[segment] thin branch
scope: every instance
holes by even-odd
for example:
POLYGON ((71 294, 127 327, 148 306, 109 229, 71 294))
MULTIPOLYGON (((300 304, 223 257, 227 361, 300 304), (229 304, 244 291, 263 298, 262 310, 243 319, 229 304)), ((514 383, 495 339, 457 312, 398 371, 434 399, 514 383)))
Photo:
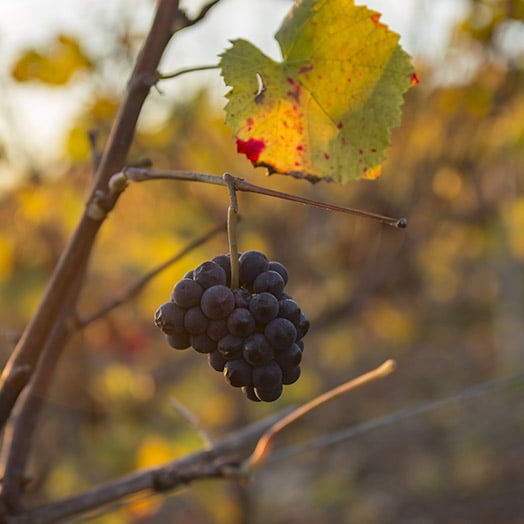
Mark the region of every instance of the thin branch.
POLYGON ((171 398, 170 403, 174 410, 176 410, 195 430, 201 438, 204 444, 204 449, 209 450, 213 448, 213 441, 208 432, 204 429, 202 425, 197 418, 193 413, 174 398, 171 398))
POLYGON ((203 20, 208 13, 211 9, 213 7, 218 4, 222 0, 213 0, 202 7, 199 13, 193 18, 189 18, 183 10, 178 10, 176 20, 176 24, 177 30, 192 26, 203 20))
POLYGON ((407 227, 407 218, 394 218, 367 211, 339 206, 332 204, 309 199, 302 197, 268 189, 257 186, 248 182, 243 179, 237 179, 236 189, 239 191, 250 192, 287 200, 320 208, 329 211, 333 211, 360 217, 363 218, 369 218, 387 225, 402 229, 407 227))
POLYGON ((423 403, 344 429, 299 445, 286 448, 272 452, 265 462, 269 463, 286 459, 311 450, 320 449, 340 443, 375 430, 385 428, 416 417, 430 413, 453 404, 460 404, 488 394, 501 391, 510 387, 524 383, 524 372, 515 375, 486 382, 463 390, 454 395, 433 401, 423 403))
POLYGON ((375 369, 359 376, 317 397, 293 411, 288 415, 274 424, 260 439, 255 449, 252 454, 246 461, 243 466, 244 470, 248 473, 264 464, 270 452, 273 441, 283 430, 316 408, 323 405, 348 392, 364 386, 376 380, 386 377, 394 371, 395 365, 393 360, 388 360, 375 369))
MULTIPOLYGON (((252 184, 242 178, 234 177, 234 183, 236 191, 250 192, 303 204, 323 209, 329 211, 333 211, 365 218, 369 218, 387 225, 399 228, 403 228, 407 227, 407 218, 394 218, 367 211, 339 206, 332 204, 290 194, 273 190, 252 184)), ((217 175, 185 171, 171 170, 154 170, 146 169, 126 168, 123 172, 129 179, 136 182, 140 182, 152 180, 173 180, 197 182, 225 186, 227 185, 223 178, 217 175)), ((120 176, 119 172, 114 176, 120 176)))
POLYGON ((209 70, 218 69, 220 65, 209 65, 195 66, 181 69, 171 73, 165 73, 165 74, 158 72, 157 77, 158 81, 163 80, 173 79, 180 76, 190 73, 209 70))
POLYGON ((210 174, 180 170, 152 169, 148 169, 129 167, 125 167, 121 173, 117 173, 113 176, 119 176, 122 174, 130 180, 134 182, 141 182, 153 180, 172 180, 196 182, 205 183, 214 185, 227 186, 227 185, 222 176, 210 174))
POLYGON ((86 492, 52 503, 20 511, 17 515, 4 517, 5 524, 47 524, 63 522, 73 517, 77 518, 133 495, 146 492, 155 493, 171 491, 198 479, 224 477, 237 477, 238 465, 251 450, 263 433, 287 412, 282 412, 237 431, 216 444, 212 449, 194 453, 158 467, 138 471, 115 480, 98 486, 86 492))
POLYGON ((191 242, 175 255, 165 261, 152 269, 120 296, 115 299, 104 306, 99 310, 84 318, 78 319, 78 327, 83 328, 105 316, 110 312, 136 296, 143 290, 150 281, 163 271, 181 259, 196 248, 208 241, 220 232, 224 232, 226 228, 226 224, 220 224, 200 237, 191 242))

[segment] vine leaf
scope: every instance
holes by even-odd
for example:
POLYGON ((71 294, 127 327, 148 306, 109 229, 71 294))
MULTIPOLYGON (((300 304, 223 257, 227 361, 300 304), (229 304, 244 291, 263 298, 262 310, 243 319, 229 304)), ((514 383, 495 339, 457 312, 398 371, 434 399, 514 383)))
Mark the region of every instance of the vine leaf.
POLYGON ((271 173, 288 174, 315 182, 322 179, 344 182, 354 179, 378 177, 391 128, 399 125, 403 93, 418 81, 408 54, 398 44, 399 36, 380 21, 380 14, 363 6, 355 6, 353 0, 297 0, 275 36, 280 46, 283 58, 282 62, 275 62, 250 43, 241 39, 232 41, 232 46, 221 55, 220 65, 225 83, 232 88, 227 95, 226 124, 232 128, 239 152, 245 154, 254 166, 266 166, 271 173))

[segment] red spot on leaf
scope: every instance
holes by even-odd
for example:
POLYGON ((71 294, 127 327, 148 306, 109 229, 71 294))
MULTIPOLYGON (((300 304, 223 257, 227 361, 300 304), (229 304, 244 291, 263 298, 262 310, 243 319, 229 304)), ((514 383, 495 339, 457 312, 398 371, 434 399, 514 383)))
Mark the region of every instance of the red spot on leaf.
POLYGON ((330 155, 328 153, 324 153, 323 155, 325 160, 329 160, 330 159, 330 155))
POLYGON ((410 75, 411 79, 411 85, 414 86, 418 85, 419 83, 419 79, 416 73, 414 72, 410 75))
POLYGON ((345 125, 341 122, 340 121, 337 125, 338 130, 339 129, 342 129, 344 126, 345 125))
POLYGON ((259 160, 260 155, 266 146, 265 141, 252 138, 246 141, 239 139, 236 140, 237 148, 237 152, 245 155, 251 162, 255 163, 259 160))
POLYGON ((304 146, 302 145, 298 145, 296 148, 297 151, 302 151, 304 150, 304 146))
POLYGON ((314 69, 314 65, 312 64, 308 64, 310 65, 303 66, 300 68, 299 68, 298 72, 299 74, 303 74, 311 71, 314 69))
POLYGON ((375 13, 370 17, 372 22, 378 27, 385 28, 388 26, 380 21, 381 15, 380 13, 375 13))
POLYGON ((377 152, 376 148, 371 148, 371 150, 369 150, 373 153, 376 153, 377 152))
POLYGON ((287 95, 293 98, 298 102, 299 102, 301 92, 301 88, 300 84, 290 77, 287 77, 286 80, 292 87, 292 89, 291 90, 287 92, 287 95))
POLYGON ((253 118, 249 117, 250 118, 247 118, 246 122, 248 126, 253 126, 254 123, 253 118))

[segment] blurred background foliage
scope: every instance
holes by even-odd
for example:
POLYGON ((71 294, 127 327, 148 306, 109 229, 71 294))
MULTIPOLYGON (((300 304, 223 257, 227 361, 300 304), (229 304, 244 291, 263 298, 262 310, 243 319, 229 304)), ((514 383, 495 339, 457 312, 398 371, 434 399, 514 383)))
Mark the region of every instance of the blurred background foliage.
MULTIPOLYGON (((289 267, 289 289, 312 321, 301 379, 272 405, 248 403, 208 366, 204 355, 170 350, 151 320, 156 307, 167 299, 174 283, 202 261, 227 250, 226 234, 218 234, 161 274, 136 298, 78 331, 61 363, 35 443, 31 466, 31 502, 60 498, 116 476, 182 456, 203 446, 198 434, 171 405, 174 398, 193 413, 214 439, 279 409, 300 403, 392 357, 398 361, 398 371, 388 379, 321 409, 285 434, 278 446, 290 446, 490 380, 520 372, 524 366, 524 79, 524 1, 474 0, 465 19, 455 29, 448 51, 455 82, 443 85, 433 80, 441 73, 432 63, 417 63, 421 83, 407 95, 402 127, 395 131, 382 178, 345 185, 310 184, 277 176, 267 178, 236 153, 220 107, 206 90, 194 92, 182 102, 168 98, 169 82, 161 83, 150 104, 153 109, 139 128, 129 163, 150 160, 155 167, 221 173, 228 171, 261 185, 343 205, 410 219, 405 232, 362 220, 255 195, 240 194, 240 249, 260 249, 289 267)), ((169 497, 140 500, 92 520, 104 524, 184 522, 190 524, 315 522, 388 523, 515 523, 524 521, 524 389, 518 386, 450 406, 343 442, 269 463, 247 486, 221 481, 198 483, 169 497)), ((37 304, 50 273, 82 210, 97 156, 119 105, 122 81, 114 73, 129 67, 141 36, 127 30, 124 16, 120 28, 94 27, 108 43, 105 56, 90 56, 74 34, 58 34, 46 47, 22 51, 10 68, 11 83, 39 83, 62 90, 81 80, 88 95, 68 129, 59 161, 48 166, 34 165, 17 174, 17 183, 0 195, 0 306, 1 358, 5 361, 37 304)), ((228 197, 222 188, 186 183, 154 182, 130 186, 100 233, 78 314, 85 319, 122 294, 148 271, 224 220, 228 197)), ((0 161, 9 166, 9 156, 1 155, 0 161)))

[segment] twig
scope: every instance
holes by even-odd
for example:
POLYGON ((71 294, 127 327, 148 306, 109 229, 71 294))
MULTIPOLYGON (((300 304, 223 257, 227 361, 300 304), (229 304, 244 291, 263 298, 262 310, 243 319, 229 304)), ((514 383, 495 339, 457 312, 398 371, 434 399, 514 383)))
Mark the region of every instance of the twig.
POLYGON ((178 70, 174 72, 170 73, 163 74, 159 72, 157 74, 157 80, 164 80, 173 79, 182 75, 194 72, 204 71, 209 70, 217 69, 220 67, 217 65, 204 65, 198 66, 190 67, 178 70))
POLYGON ((382 365, 371 371, 355 378, 317 397, 293 411, 288 415, 274 424, 260 439, 255 449, 252 454, 245 462, 243 466, 244 471, 248 473, 260 466, 264 463, 270 452, 273 440, 287 427, 316 408, 348 392, 366 385, 371 382, 384 377, 392 373, 395 368, 395 364, 393 360, 386 360, 382 365))
POLYGON ((142 470, 101 485, 78 495, 48 504, 20 511, 17 515, 4 517, 5 524, 54 524, 65 521, 73 517, 77 518, 132 495, 145 492, 154 493, 170 491, 198 479, 216 477, 238 477, 238 465, 249 452, 263 433, 286 413, 279 413, 266 419, 237 431, 216 444, 210 450, 197 452, 158 467, 142 470))
POLYGON ((356 216, 363 218, 369 218, 387 225, 402 229, 407 227, 407 218, 394 218, 367 211, 339 206, 332 204, 318 201, 269 189, 254 185, 242 179, 237 179, 236 190, 241 191, 250 192, 287 200, 320 208, 329 211, 333 211, 356 216))
MULTIPOLYGON (((290 194, 273 190, 252 184, 241 178, 233 177, 236 191, 250 192, 295 202, 319 208, 329 211, 333 211, 360 217, 369 218, 387 225, 399 228, 403 228, 407 227, 407 218, 393 218, 367 211, 339 206, 332 204, 290 194)), ((126 168, 123 172, 131 181, 140 182, 151 180, 173 180, 197 182, 226 186, 227 185, 224 179, 217 175, 185 171, 171 170, 154 170, 146 169, 126 168)))
POLYGON ((204 444, 204 449, 209 450, 213 448, 213 441, 208 433, 202 426, 195 415, 178 401, 174 398, 171 398, 170 401, 171 406, 194 428, 201 438, 204 444))
POLYGON ((178 10, 176 20, 176 26, 177 30, 192 26, 201 21, 207 15, 211 8, 218 4, 221 0, 213 0, 202 7, 199 13, 193 18, 189 18, 183 10, 178 10))
POLYGON ((178 253, 152 269, 120 296, 115 299, 104 306, 99 310, 84 318, 78 319, 78 327, 83 328, 105 316, 110 312, 136 296, 141 292, 150 281, 163 271, 180 260, 189 253, 196 248, 208 241, 220 232, 224 232, 226 228, 226 224, 220 224, 200 237, 191 242, 178 253))
POLYGON ((463 390, 454 395, 420 404, 365 422, 301 444, 272 452, 266 459, 266 463, 283 460, 314 449, 319 449, 331 446, 361 435, 411 419, 437 410, 452 404, 459 404, 491 393, 500 391, 515 385, 524 383, 524 372, 515 375, 486 382, 463 390))

